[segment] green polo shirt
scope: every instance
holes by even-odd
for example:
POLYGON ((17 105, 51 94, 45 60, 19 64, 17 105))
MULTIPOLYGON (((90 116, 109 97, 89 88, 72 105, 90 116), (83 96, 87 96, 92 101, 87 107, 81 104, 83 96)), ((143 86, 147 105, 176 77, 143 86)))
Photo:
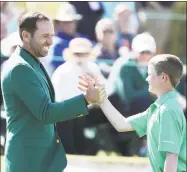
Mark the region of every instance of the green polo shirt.
POLYGON ((173 154, 178 154, 178 168, 177 172, 181 172, 186 171, 186 122, 184 114, 182 109, 177 100, 177 93, 174 91, 170 91, 159 99, 153 104, 144 112, 127 118, 129 123, 130 123, 137 134, 141 137, 147 134, 147 140, 148 154, 152 168, 154 172, 163 172, 164 168, 164 165, 166 157, 166 152, 175 153, 173 154))

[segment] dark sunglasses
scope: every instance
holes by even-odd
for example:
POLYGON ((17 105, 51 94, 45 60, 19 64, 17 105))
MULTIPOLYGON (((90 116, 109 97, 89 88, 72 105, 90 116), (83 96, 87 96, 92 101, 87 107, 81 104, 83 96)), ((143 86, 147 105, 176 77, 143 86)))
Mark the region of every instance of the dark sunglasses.
POLYGON ((114 33, 114 30, 110 29, 107 29, 102 32, 104 33, 114 33))
POLYGON ((148 51, 144 51, 140 52, 140 54, 154 54, 152 52, 148 51))

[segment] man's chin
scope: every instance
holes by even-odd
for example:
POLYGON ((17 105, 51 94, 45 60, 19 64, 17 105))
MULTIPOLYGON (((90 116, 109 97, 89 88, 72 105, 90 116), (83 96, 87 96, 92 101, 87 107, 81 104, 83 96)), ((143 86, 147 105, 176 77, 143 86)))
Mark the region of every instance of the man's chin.
POLYGON ((40 58, 45 57, 48 55, 48 51, 47 53, 42 53, 40 56, 40 58))

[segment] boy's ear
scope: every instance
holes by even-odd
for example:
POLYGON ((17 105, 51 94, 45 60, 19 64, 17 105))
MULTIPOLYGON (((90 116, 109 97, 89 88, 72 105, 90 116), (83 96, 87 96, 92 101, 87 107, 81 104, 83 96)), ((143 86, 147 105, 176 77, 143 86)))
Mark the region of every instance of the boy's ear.
POLYGON ((167 81, 169 76, 167 74, 163 73, 162 74, 162 79, 166 81, 167 81))

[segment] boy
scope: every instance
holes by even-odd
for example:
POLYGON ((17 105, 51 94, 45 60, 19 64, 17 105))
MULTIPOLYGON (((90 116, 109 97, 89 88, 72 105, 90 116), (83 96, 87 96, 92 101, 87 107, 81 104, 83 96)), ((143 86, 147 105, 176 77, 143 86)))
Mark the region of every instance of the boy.
MULTIPOLYGON (((149 91, 157 96, 158 98, 146 111, 128 118, 123 117, 111 104, 107 98, 100 106, 104 113, 108 119, 110 121, 117 131, 122 132, 131 131, 135 130, 137 134, 141 137, 147 134, 147 138, 148 154, 152 168, 153 172, 186 172, 186 122, 184 114, 182 109, 178 102, 178 98, 175 89, 181 78, 183 69, 183 65, 179 58, 173 55, 167 54, 162 54, 154 57, 149 61, 148 68, 148 75, 147 79, 149 86, 149 91)), ((92 89, 93 81, 88 77, 82 77, 88 84, 88 89, 92 89)), ((84 85, 80 83, 81 86, 86 86, 84 85)))

